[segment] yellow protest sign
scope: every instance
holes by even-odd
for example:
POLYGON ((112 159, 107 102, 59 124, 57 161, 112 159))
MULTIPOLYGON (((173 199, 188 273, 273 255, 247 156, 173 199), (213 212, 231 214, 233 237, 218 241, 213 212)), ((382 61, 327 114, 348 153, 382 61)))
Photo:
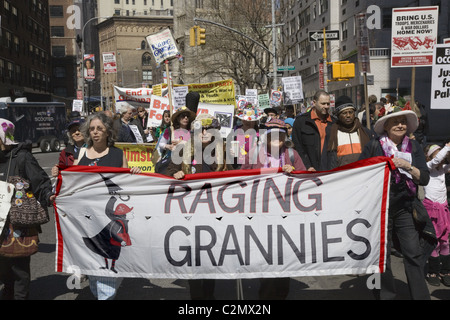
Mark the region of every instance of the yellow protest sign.
POLYGON ((128 167, 130 168, 135 167, 139 167, 142 172, 149 173, 154 173, 154 166, 151 160, 153 152, 155 148, 155 144, 140 144, 116 143, 115 146, 123 150, 126 157, 128 161, 128 167))
MULTIPOLYGON (((227 79, 229 80, 224 80, 215 82, 200 84, 188 84, 187 86, 189 90, 189 92, 198 92, 200 95, 200 101, 204 103, 214 104, 236 105, 235 96, 235 87, 232 79, 227 79)), ((153 94, 156 95, 161 96, 163 89, 167 88, 167 84, 162 84, 158 85, 153 85, 153 94)), ((174 87, 186 86, 186 85, 174 85, 174 87)))

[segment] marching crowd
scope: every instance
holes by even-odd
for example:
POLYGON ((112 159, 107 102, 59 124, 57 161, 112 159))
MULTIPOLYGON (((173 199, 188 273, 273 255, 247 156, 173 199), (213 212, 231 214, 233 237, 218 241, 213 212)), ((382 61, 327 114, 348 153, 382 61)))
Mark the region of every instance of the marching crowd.
MULTIPOLYGON (((312 106, 299 115, 292 106, 285 106, 283 112, 278 108, 260 109, 250 104, 237 108, 235 115, 236 123, 223 148, 213 148, 213 161, 196 161, 194 146, 200 143, 203 150, 223 137, 214 133, 222 128, 217 118, 208 114, 196 114, 200 98, 197 93, 191 92, 186 96, 186 106, 171 114, 165 110, 160 127, 147 128, 148 119, 145 108, 138 108, 136 118, 131 107, 122 108, 117 116, 109 112, 96 113, 85 119, 73 119, 67 127, 69 142, 60 155, 59 162, 52 170, 52 176, 58 176, 59 171, 73 165, 128 167, 127 160, 122 151, 114 146, 115 142, 143 143, 152 142, 157 143, 152 159, 157 173, 180 179, 191 174, 243 169, 278 168, 287 173, 295 171, 327 171, 361 160, 382 155, 392 159, 388 230, 387 263, 386 272, 381 275, 381 290, 374 290, 376 299, 394 299, 396 292, 390 261, 391 252, 402 256, 412 299, 430 299, 427 283, 436 286, 441 285, 450 286, 450 252, 449 241, 450 223, 448 206, 446 176, 450 171, 450 142, 443 145, 426 143, 425 129, 425 114, 419 105, 392 98, 384 99, 370 98, 369 119, 348 96, 339 96, 332 111, 330 94, 319 90, 313 98, 312 106), (174 161, 174 153, 180 154, 179 147, 191 141, 190 148, 183 148, 180 161, 174 161)), ((0 171, 5 182, 13 166, 14 173, 30 181, 30 190, 43 206, 49 206, 54 200, 50 180, 31 154, 30 146, 13 141, 14 125, 5 119, 0 120, 0 171)), ((36 252, 27 252, 28 256, 5 254, 3 248, 13 243, 13 237, 36 236, 40 228, 18 228, 7 221, 1 237, 0 258, 0 282, 4 285, 2 299, 27 299, 30 279, 30 255, 36 252)), ((289 278, 260 279, 259 299, 285 299, 289 292, 289 278)), ((119 278, 89 277, 91 291, 97 299, 113 299, 120 283, 119 278)), ((214 299, 215 280, 190 280, 189 284, 191 299, 214 299)), ((132 175, 140 173, 139 168, 131 168, 132 175)))

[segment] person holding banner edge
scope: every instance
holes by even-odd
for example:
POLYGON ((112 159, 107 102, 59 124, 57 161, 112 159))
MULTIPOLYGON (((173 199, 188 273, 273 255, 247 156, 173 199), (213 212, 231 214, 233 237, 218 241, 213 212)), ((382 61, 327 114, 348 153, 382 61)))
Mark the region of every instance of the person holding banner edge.
POLYGON ((301 157, 308 171, 320 171, 329 170, 328 157, 327 151, 331 128, 333 123, 329 110, 331 105, 330 98, 330 94, 325 91, 321 90, 315 93, 313 102, 314 106, 311 111, 303 114, 297 117, 294 123, 292 135, 292 140, 297 151, 301 157))
MULTIPOLYGON (((287 127, 283 120, 276 119, 272 119, 265 124, 266 131, 261 138, 263 145, 258 151, 257 147, 248 154, 244 163, 241 168, 242 170, 268 168, 281 168, 283 172, 290 173, 294 171, 306 171, 306 168, 299 154, 292 148, 286 146, 287 127), (252 156, 252 152, 258 152, 258 157, 252 156), (255 163, 251 163, 250 159, 256 159, 255 163)), ((260 280, 259 298, 262 300, 284 300, 289 293, 290 283, 290 278, 265 278, 260 280)))
POLYGON ((383 116, 375 123, 374 130, 378 137, 370 141, 365 147, 361 155, 360 160, 378 156, 390 157, 395 167, 391 169, 391 183, 389 199, 387 255, 386 269, 385 273, 381 274, 381 288, 374 291, 375 297, 379 299, 394 299, 396 295, 395 283, 390 262, 391 247, 395 246, 403 255, 405 271, 412 299, 419 300, 430 300, 430 294, 424 276, 425 264, 435 245, 435 238, 434 229, 424 207, 419 205, 420 201, 417 197, 418 186, 426 186, 430 179, 430 172, 427 166, 424 153, 418 142, 408 137, 418 128, 418 117, 413 111, 405 111, 397 107, 387 114, 383 116))
MULTIPOLYGON (((224 147, 222 141, 217 141, 215 137, 220 137, 220 125, 216 118, 208 114, 201 114, 197 116, 192 125, 194 129, 190 143, 185 146, 182 151, 182 162, 176 163, 172 156, 165 174, 179 180, 183 179, 187 174, 226 171, 232 168, 225 163, 224 147), (217 143, 217 147, 212 152, 215 154, 206 155, 205 149, 213 143, 217 143), (195 144, 194 139, 201 142, 201 155, 196 154, 195 144), (215 160, 211 163, 205 158, 210 156, 215 160), (196 160, 201 158, 201 162, 196 160)), ((195 280, 189 280, 190 295, 192 300, 214 300, 215 280, 211 279, 197 279, 195 280)))
MULTIPOLYGON (((82 127, 82 132, 86 139, 87 147, 85 150, 80 152, 79 158, 73 165, 94 166, 103 166, 124 168, 128 168, 128 162, 122 150, 118 148, 114 147, 115 139, 114 123, 112 119, 103 113, 98 113, 90 115, 82 127)), ((121 282, 120 278, 101 276, 89 276, 90 286, 92 292, 98 300, 110 300, 114 298, 117 290, 121 282)), ((130 173, 133 174, 138 174, 142 171, 137 167, 132 167, 130 173)))

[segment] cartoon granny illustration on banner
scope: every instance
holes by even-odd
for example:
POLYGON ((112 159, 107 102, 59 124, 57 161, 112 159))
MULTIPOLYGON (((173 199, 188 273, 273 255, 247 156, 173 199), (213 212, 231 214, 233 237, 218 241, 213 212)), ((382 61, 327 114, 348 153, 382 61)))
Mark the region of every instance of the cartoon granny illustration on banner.
POLYGON ((128 230, 128 225, 127 214, 131 213, 133 209, 122 203, 118 204, 114 210, 117 200, 113 195, 108 202, 105 211, 106 215, 111 221, 108 225, 103 228, 97 235, 91 238, 83 238, 84 243, 90 250, 104 258, 105 262, 105 266, 100 269, 109 269, 108 263, 108 259, 112 260, 110 270, 116 273, 115 266, 116 261, 119 259, 122 247, 128 246, 132 246, 128 230))

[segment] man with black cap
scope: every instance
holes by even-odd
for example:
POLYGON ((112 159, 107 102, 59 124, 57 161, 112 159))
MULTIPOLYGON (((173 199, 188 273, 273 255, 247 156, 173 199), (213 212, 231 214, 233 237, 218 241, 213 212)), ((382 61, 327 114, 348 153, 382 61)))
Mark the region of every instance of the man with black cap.
POLYGON ((313 102, 314 106, 311 110, 311 112, 305 113, 297 117, 294 123, 292 137, 295 148, 301 157, 308 171, 319 171, 328 170, 328 159, 327 154, 329 135, 333 122, 329 113, 330 105, 331 105, 330 96, 326 91, 320 90, 315 94, 313 102))
POLYGON ((341 96, 336 101, 336 105, 334 113, 337 119, 336 123, 332 125, 330 135, 328 146, 329 168, 327 169, 332 169, 338 167, 357 161, 365 145, 369 142, 372 137, 371 131, 361 125, 360 121, 356 116, 357 109, 349 96, 341 96))

